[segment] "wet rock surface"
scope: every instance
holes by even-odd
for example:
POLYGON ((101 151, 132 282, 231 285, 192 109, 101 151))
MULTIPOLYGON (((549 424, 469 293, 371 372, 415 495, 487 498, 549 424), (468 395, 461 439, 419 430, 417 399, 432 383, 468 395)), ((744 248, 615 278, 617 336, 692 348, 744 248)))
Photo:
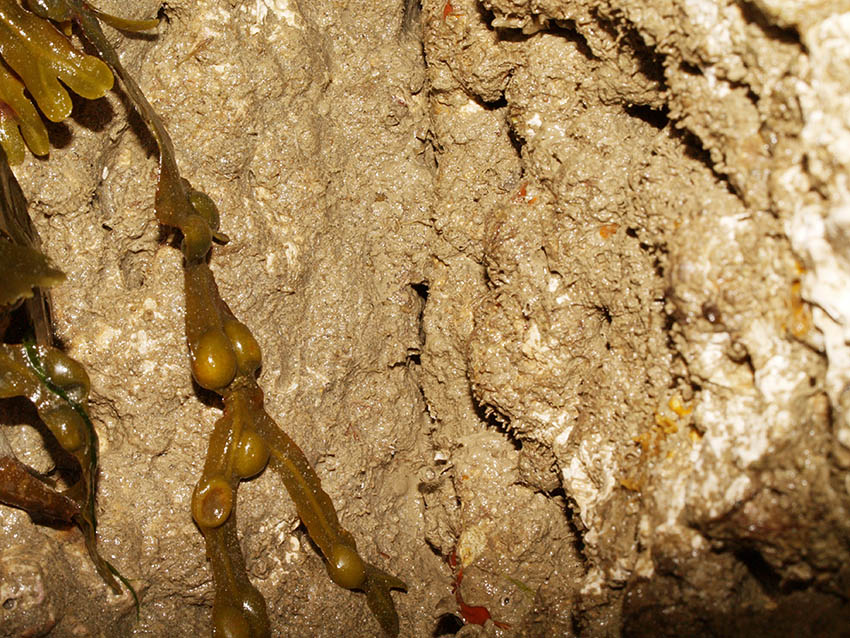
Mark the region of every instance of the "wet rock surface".
MULTIPOLYGON (((202 0, 168 2, 157 38, 110 36, 169 128, 186 178, 217 201, 230 244, 214 249, 211 260, 223 297, 264 347, 262 383, 270 413, 305 450, 366 558, 405 579, 411 590, 395 595, 403 636, 841 635, 847 625, 850 437, 850 311, 848 229, 850 15, 788 3, 467 0, 373 3, 202 0)), ((18 172, 49 257, 70 276, 53 294, 60 338, 92 376, 92 412, 101 437, 100 534, 104 552, 144 595, 138 621, 129 598, 112 596, 88 563, 78 533, 35 525, 22 512, 0 508, 0 635, 188 636, 207 633, 213 583, 188 506, 218 405, 191 383, 183 327, 180 254, 152 217, 156 164, 150 141, 118 90, 103 100, 78 103, 72 121, 53 127, 50 161, 29 160, 18 172)), ((240 533, 251 577, 268 602, 275 635, 374 636, 379 630, 361 597, 332 585, 277 478, 265 473, 240 489, 240 533)), ((45 473, 51 462, 30 427, 13 422, 7 431, 18 457, 45 473)), ((157 13, 158 1, 134 5, 134 17, 157 13)), ((126 15, 124 4, 113 0, 99 8, 126 15)))

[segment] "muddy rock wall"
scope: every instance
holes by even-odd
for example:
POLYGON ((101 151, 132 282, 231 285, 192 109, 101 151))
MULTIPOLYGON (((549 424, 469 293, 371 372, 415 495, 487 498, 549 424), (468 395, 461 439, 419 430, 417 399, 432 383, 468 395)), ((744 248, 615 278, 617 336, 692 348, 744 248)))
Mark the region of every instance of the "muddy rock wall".
MULTIPOLYGON (((115 14, 164 15, 158 37, 110 37, 171 131, 185 176, 217 201, 230 243, 214 250, 211 261, 224 297, 265 350, 261 381, 271 413, 305 450, 367 559, 407 580, 409 593, 396 595, 403 636, 767 635, 776 622, 791 635, 837 635, 850 617, 850 479, 850 16, 836 3, 693 1, 436 0, 410 1, 180 0, 127 3, 101 2, 115 14)), ((128 597, 112 597, 93 572, 77 534, 33 524, 22 512, 0 508, 0 636, 192 636, 207 633, 213 590, 202 541, 188 507, 218 405, 191 383, 184 336, 179 252, 152 218, 156 164, 152 144, 118 90, 100 102, 78 102, 72 121, 52 127, 50 161, 29 160, 18 172, 48 254, 70 277, 54 294, 59 335, 92 376, 94 417, 101 437, 100 532, 105 553, 138 587, 144 598, 138 621, 128 597)), ((361 597, 332 585, 277 478, 264 474, 241 489, 239 530, 252 579, 268 601, 275 636, 375 636, 379 630, 361 597)), ((5 426, 17 455, 43 473, 53 466, 40 435, 23 419, 5 426)))

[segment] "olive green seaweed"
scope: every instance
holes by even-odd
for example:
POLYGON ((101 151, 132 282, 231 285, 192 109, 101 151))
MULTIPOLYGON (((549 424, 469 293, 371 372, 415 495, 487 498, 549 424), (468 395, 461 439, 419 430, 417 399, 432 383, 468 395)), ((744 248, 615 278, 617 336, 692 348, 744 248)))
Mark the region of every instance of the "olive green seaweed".
POLYGON ((2 282, 0 282, 0 307, 10 307, 14 306, 23 299, 33 297, 35 288, 51 286, 62 282, 65 278, 64 273, 52 267, 45 256, 39 250, 26 246, 17 245, 4 237, 0 237, 0 262, 4 265, 2 282))
POLYGON ((98 438, 85 405, 90 387, 88 375, 82 365, 55 348, 38 347, 31 341, 26 341, 24 346, 30 368, 43 386, 64 403, 58 410, 42 409, 41 404, 48 402, 30 397, 39 411, 39 415, 57 439, 62 447, 73 454, 82 468, 83 508, 73 519, 83 533, 89 553, 99 574, 115 593, 120 593, 120 588, 114 580, 113 575, 124 584, 133 597, 137 614, 141 608, 137 593, 131 584, 111 563, 100 556, 96 546, 96 480, 98 465, 98 438), (79 437, 82 433, 84 444, 76 448, 75 441, 79 437))
POLYGON ((89 389, 88 375, 80 364, 50 345, 51 337, 48 307, 43 289, 64 281, 64 274, 50 265, 38 248, 38 237, 29 220, 25 200, 6 160, 5 153, 0 148, 0 319, 0 329, 5 332, 10 313, 25 300, 39 344, 0 344, 0 398, 26 397, 34 404, 40 417, 62 448, 76 460, 81 470, 80 481, 63 494, 46 484, 15 458, 3 435, 0 447, 0 501, 30 512, 77 525, 82 532, 91 557, 98 572, 117 594, 121 591, 113 575, 123 582, 134 597, 138 610, 138 598, 133 588, 97 550, 95 501, 97 468, 97 438, 85 406, 89 389))
POLYGON ((24 302, 35 339, 22 344, 0 343, 0 398, 25 397, 35 405, 39 416, 61 447, 80 465, 80 479, 65 492, 57 491, 16 459, 3 434, 0 438, 0 501, 39 515, 78 525, 98 574, 118 594, 121 590, 116 578, 125 584, 140 608, 134 587, 96 550, 96 492, 98 441, 86 407, 90 383, 84 367, 54 347, 47 288, 64 281, 66 275, 51 265, 40 249, 40 241, 28 215, 27 202, 8 164, 23 160, 25 142, 35 154, 46 154, 49 148, 46 130, 38 112, 23 92, 26 88, 46 117, 58 122, 70 114, 71 100, 62 83, 89 100, 100 97, 113 86, 113 76, 108 66, 96 57, 79 53, 52 24, 26 10, 13 0, 0 0, 0 197, 0 336, 5 336, 12 312, 24 302))
POLYGON ((49 346, 52 342, 52 337, 49 314, 49 294, 46 289, 65 280, 65 274, 51 266, 40 250, 40 240, 29 218, 27 202, 17 181, 11 170, 2 146, 0 144, 0 275, 0 337, 4 332, 12 310, 25 300, 29 317, 38 343, 49 346))
POLYGON ((76 524, 82 532, 91 557, 99 574, 117 594, 121 589, 112 574, 128 585, 128 589, 136 596, 132 588, 98 552, 96 546, 95 484, 97 469, 97 437, 85 407, 90 386, 88 375, 80 364, 57 349, 28 342, 24 344, 0 344, 0 398, 27 397, 36 408, 39 416, 61 447, 76 460, 81 469, 81 479, 65 493, 57 492, 30 475, 26 483, 14 482, 21 468, 11 454, 3 455, 4 477, 0 482, 0 501, 38 513, 76 524))
POLYGON ((56 123, 70 116, 72 103, 65 86, 86 99, 98 99, 113 87, 113 76, 108 66, 96 57, 78 52, 61 32, 48 21, 24 9, 14 0, 0 0, 0 50, 5 66, 0 66, 0 100, 6 104, 0 111, 0 140, 12 164, 22 162, 24 155, 24 139, 34 154, 45 155, 50 150, 45 126, 36 110, 22 92, 27 89, 46 118, 56 123))

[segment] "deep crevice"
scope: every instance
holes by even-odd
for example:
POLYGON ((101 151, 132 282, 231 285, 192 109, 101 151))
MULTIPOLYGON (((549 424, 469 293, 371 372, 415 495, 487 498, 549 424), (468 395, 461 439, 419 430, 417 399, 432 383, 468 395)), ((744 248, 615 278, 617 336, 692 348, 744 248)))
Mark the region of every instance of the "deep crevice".
POLYGON ((492 429, 502 434, 509 443, 518 451, 522 449, 523 444, 510 427, 510 418, 504 415, 492 406, 484 403, 480 403, 473 395, 472 397, 474 402, 476 415, 479 419, 488 429, 492 429))
POLYGON ((768 40, 777 41, 786 44, 792 44, 802 46, 798 32, 792 27, 784 27, 778 26, 772 22, 754 2, 748 1, 734 0, 734 4, 737 5, 744 20, 750 24, 759 28, 768 40))
POLYGON ((442 638, 448 636, 455 636, 465 624, 462 618, 450 613, 445 613, 439 617, 432 633, 432 638, 442 638))
POLYGON ((781 593, 781 582, 779 576, 765 560, 759 552, 751 548, 743 548, 733 552, 735 557, 744 565, 749 573, 759 584, 766 593, 771 596, 775 596, 781 593))
POLYGON ((524 146, 524 142, 512 126, 509 126, 508 131, 508 139, 515 151, 518 158, 522 159, 522 150, 524 146))
POLYGON ((586 39, 577 29, 574 21, 570 20, 563 21, 559 20, 550 23, 545 32, 549 34, 561 37, 575 44, 579 52, 589 60, 600 60, 593 52, 586 39))
POLYGON ((422 37, 421 13, 422 7, 420 0, 405 0, 403 10, 402 25, 402 29, 406 32, 412 35, 421 41, 422 37))
POLYGON ((665 106, 659 109, 646 105, 633 104, 625 106, 625 112, 629 115, 643 121, 658 130, 662 130, 670 123, 669 116, 669 108, 665 106))
MULTIPOLYGON (((420 299, 420 306, 417 321, 419 336, 419 343, 420 347, 425 347, 426 337, 424 326, 424 313, 427 303, 429 295, 429 287, 427 282, 423 281, 416 283, 411 283, 410 287, 420 299)), ((417 364, 421 363, 421 358, 420 353, 412 353, 408 355, 408 361, 415 357, 417 364)))
POLYGON ((477 96, 475 98, 483 109, 487 111, 494 111, 508 107, 508 102, 503 92, 498 99, 489 102, 484 100, 477 96))

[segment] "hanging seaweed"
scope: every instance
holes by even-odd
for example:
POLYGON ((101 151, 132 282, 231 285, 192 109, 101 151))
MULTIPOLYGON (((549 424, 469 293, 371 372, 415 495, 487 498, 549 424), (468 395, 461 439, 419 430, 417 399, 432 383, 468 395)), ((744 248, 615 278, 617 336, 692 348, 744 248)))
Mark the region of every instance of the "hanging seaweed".
POLYGON ((31 338, 23 343, 0 343, 0 398, 25 397, 36 407, 39 416, 62 449, 74 458, 79 468, 79 480, 66 491, 57 491, 18 460, 0 429, 0 502, 49 518, 77 525, 83 534, 88 551, 99 574, 116 594, 122 590, 115 577, 124 582, 139 603, 132 586, 97 552, 96 521, 97 436, 88 414, 89 377, 83 366, 54 347, 46 289, 65 280, 64 274, 50 264, 41 251, 39 238, 29 219, 26 200, 9 166, 8 154, 13 162, 23 159, 24 141, 39 155, 47 152, 47 133, 39 114, 23 93, 26 87, 47 117, 59 121, 70 113, 70 98, 58 78, 84 97, 99 97, 112 86, 112 73, 98 58, 80 54, 54 26, 23 9, 11 0, 1 0, 0 5, 0 53, 6 66, 0 66, 0 217, 0 338, 6 335, 13 310, 26 303, 31 338))

